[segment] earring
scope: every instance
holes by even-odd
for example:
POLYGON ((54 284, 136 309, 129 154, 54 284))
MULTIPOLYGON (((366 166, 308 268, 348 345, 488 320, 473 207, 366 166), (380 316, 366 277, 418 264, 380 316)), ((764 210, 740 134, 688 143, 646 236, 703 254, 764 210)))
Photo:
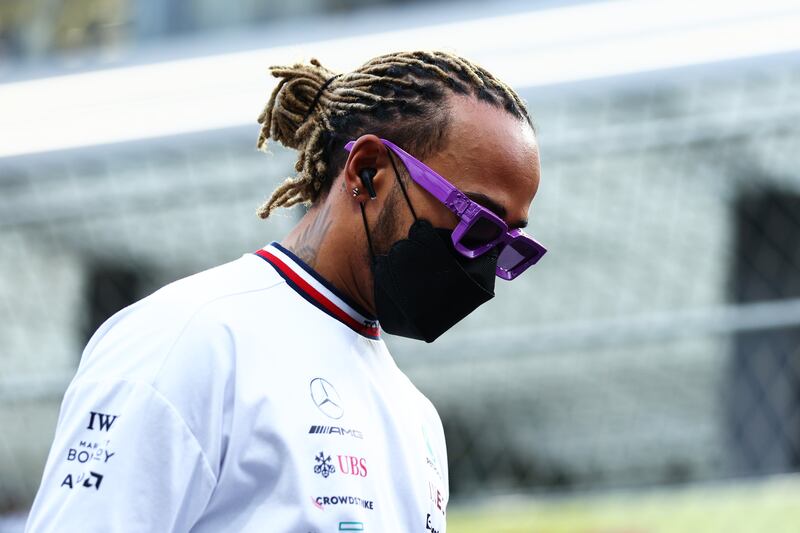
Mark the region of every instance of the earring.
POLYGON ((358 187, 354 187, 352 190, 352 195, 353 197, 357 197, 360 193, 360 191, 358 187))

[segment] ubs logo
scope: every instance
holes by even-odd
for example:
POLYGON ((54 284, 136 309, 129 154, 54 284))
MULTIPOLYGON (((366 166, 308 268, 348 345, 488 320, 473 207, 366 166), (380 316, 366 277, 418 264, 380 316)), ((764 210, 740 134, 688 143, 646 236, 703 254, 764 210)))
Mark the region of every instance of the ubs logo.
POLYGON ((343 474, 349 474, 354 476, 367 477, 368 473, 366 463, 366 459, 358 457, 338 455, 338 461, 340 469, 339 471, 343 474))
MULTIPOLYGON (((367 464, 365 458, 346 455, 337 455, 338 463, 338 472, 343 475, 348 475, 360 477, 367 477, 368 473, 367 464)), ((332 455, 326 455, 322 450, 315 458, 314 473, 321 475, 326 479, 333 474, 337 473, 337 467, 333 465, 332 455)))
POLYGON ((330 454, 326 458, 325 453, 321 451, 319 455, 315 456, 316 463, 314 467, 314 473, 319 474, 326 478, 331 474, 336 472, 336 467, 329 463, 332 463, 330 454))
POLYGON ((322 378, 315 378, 310 383, 310 389, 312 400, 322 413, 333 419, 339 419, 343 416, 344 412, 339 394, 331 383, 322 378))

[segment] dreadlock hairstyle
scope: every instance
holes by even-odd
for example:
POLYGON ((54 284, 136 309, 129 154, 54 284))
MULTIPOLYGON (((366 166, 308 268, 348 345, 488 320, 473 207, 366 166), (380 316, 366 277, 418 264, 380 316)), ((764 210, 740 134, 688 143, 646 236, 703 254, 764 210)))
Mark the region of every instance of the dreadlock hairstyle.
POLYGON ((301 203, 311 205, 326 194, 347 160, 346 143, 368 132, 390 140, 421 160, 441 149, 446 139, 450 115, 446 96, 450 93, 473 96, 505 110, 534 127, 525 104, 513 90, 480 66, 454 54, 438 51, 414 51, 388 54, 373 58, 353 72, 336 74, 324 67, 313 57, 308 64, 297 63, 292 66, 270 66, 271 75, 280 79, 258 120, 261 127, 256 147, 264 152, 269 138, 300 152, 295 167, 297 175, 286 179, 256 213, 266 219, 275 207, 288 207, 301 203))

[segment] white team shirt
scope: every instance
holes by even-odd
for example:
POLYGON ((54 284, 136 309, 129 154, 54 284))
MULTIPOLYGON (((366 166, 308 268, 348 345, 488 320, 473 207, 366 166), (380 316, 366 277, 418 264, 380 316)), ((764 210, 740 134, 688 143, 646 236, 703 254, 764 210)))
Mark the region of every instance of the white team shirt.
POLYGON ((397 367, 380 337, 379 324, 336 293, 335 289, 290 252, 274 242, 260 251, 172 283, 112 316, 89 340, 76 375, 64 395, 54 440, 25 531, 32 532, 276 532, 317 533, 338 531, 391 532, 445 532, 445 509, 449 496, 444 433, 436 410, 397 367))

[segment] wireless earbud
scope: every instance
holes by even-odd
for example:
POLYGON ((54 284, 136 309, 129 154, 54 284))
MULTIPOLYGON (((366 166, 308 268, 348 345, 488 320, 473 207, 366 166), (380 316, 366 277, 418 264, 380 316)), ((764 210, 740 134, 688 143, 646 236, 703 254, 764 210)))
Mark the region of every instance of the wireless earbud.
POLYGON ((374 186, 373 181, 374 176, 377 174, 377 169, 371 168, 366 168, 359 171, 359 176, 363 185, 367 191, 370 199, 375 199, 377 196, 374 186))

